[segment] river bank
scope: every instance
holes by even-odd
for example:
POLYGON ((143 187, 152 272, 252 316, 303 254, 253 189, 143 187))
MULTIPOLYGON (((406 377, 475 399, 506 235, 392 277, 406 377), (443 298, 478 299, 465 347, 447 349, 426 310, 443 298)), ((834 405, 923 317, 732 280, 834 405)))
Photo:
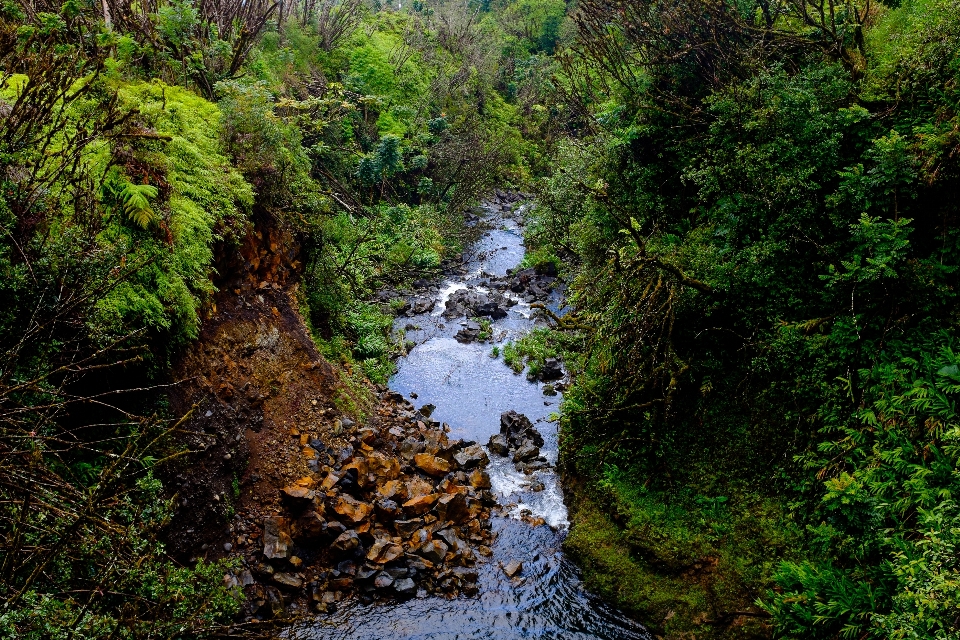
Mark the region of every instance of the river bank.
POLYGON ((561 549, 567 530, 567 511, 554 466, 559 450, 555 423, 549 421, 561 401, 553 383, 520 376, 493 354, 493 349, 519 337, 537 325, 531 304, 541 301, 556 310, 562 305, 562 293, 552 275, 525 273, 518 267, 523 259, 524 204, 515 198, 503 198, 486 203, 476 223, 483 234, 467 253, 462 265, 440 282, 422 283, 416 292, 405 297, 394 327, 409 348, 390 384, 391 390, 432 408, 432 418, 450 425, 450 437, 488 444, 491 438, 512 430, 511 411, 526 417, 535 433, 521 429, 537 450, 516 455, 524 443, 522 438, 506 449, 509 456, 498 455, 487 445, 491 488, 500 505, 491 515, 491 556, 477 559, 477 595, 443 599, 426 595, 402 602, 368 605, 356 600, 344 602, 335 613, 298 625, 291 633, 296 638, 501 638, 648 638, 645 630, 586 591, 578 571, 561 549))

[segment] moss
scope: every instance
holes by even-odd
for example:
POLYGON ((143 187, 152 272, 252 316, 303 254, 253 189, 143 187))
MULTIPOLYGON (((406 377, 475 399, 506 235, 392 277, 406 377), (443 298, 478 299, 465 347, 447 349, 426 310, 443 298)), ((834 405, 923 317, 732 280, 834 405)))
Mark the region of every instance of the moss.
POLYGON ((604 474, 590 483, 571 484, 571 528, 564 547, 583 569, 587 586, 669 639, 687 637, 727 639, 768 637, 770 632, 762 613, 752 606, 760 592, 772 584, 771 575, 779 559, 786 557, 799 538, 798 528, 784 516, 783 506, 742 489, 729 496, 706 496, 694 489, 673 492, 646 490, 637 479, 608 465, 604 474))

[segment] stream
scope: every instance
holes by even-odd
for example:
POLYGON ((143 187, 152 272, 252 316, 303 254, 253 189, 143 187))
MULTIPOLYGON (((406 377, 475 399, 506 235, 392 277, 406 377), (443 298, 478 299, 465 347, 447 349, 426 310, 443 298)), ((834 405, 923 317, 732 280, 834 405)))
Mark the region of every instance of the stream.
MULTIPOLYGON (((490 454, 489 472, 493 489, 503 509, 491 518, 494 533, 493 556, 477 562, 479 595, 452 599, 424 595, 404 602, 364 605, 356 601, 344 602, 335 614, 320 617, 293 630, 290 637, 306 640, 361 638, 373 640, 416 639, 451 640, 535 638, 649 640, 650 635, 641 627, 585 590, 576 567, 564 554, 561 546, 568 522, 558 478, 552 469, 539 471, 528 477, 516 470, 509 459, 490 454), (520 574, 511 580, 500 566, 514 560, 524 563, 520 574), (532 526, 520 518, 543 518, 547 525, 532 526)), ((483 290, 486 277, 504 275, 523 260, 522 205, 516 214, 502 210, 495 204, 487 204, 483 221, 490 228, 472 248, 471 255, 460 275, 446 279, 429 293, 438 302, 432 311, 411 317, 399 316, 393 328, 417 344, 400 362, 389 387, 413 400, 417 406, 435 404, 433 419, 450 424, 450 436, 485 443, 500 430, 500 414, 511 409, 528 416, 545 440, 540 452, 551 464, 556 462, 558 449, 556 424, 550 421, 550 414, 558 411, 561 395, 545 395, 543 383, 531 382, 491 355, 494 344, 500 346, 530 330, 534 325, 529 304, 522 302, 510 307, 506 317, 493 322, 490 342, 459 343, 454 337, 465 319, 448 320, 441 315, 450 293, 466 288, 483 290)), ((556 310, 564 303, 560 293, 552 293, 548 306, 556 310)))

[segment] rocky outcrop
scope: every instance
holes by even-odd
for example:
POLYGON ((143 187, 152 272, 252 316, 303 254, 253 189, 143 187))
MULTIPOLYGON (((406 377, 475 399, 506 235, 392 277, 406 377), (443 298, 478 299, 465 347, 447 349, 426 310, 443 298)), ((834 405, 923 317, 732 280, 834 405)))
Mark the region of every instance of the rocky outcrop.
POLYGON ((500 433, 496 434, 490 438, 487 447, 493 454, 503 457, 511 457, 516 469, 528 475, 538 470, 549 468, 549 463, 540 454, 540 449, 544 444, 543 438, 526 416, 511 410, 501 414, 500 421, 500 433))

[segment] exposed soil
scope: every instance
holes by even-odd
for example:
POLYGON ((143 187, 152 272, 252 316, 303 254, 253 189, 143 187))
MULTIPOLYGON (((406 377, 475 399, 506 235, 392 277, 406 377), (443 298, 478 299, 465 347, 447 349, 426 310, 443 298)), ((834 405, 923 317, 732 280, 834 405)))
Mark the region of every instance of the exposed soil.
POLYGON ((450 595, 474 592, 476 553, 488 554, 490 508, 494 503, 485 471, 486 455, 473 443, 448 440, 443 425, 429 420, 429 408, 418 411, 400 395, 356 381, 320 356, 297 309, 295 275, 297 267, 292 239, 272 230, 256 229, 243 243, 238 254, 221 262, 228 274, 203 324, 200 337, 175 366, 175 377, 183 381, 169 394, 173 413, 188 416, 181 426, 180 440, 192 451, 167 473, 166 485, 174 494, 177 508, 166 535, 172 552, 184 562, 238 556, 243 569, 224 578, 247 593, 246 618, 272 618, 298 610, 331 611, 339 600, 358 592, 365 599, 414 596, 418 589, 450 595))

